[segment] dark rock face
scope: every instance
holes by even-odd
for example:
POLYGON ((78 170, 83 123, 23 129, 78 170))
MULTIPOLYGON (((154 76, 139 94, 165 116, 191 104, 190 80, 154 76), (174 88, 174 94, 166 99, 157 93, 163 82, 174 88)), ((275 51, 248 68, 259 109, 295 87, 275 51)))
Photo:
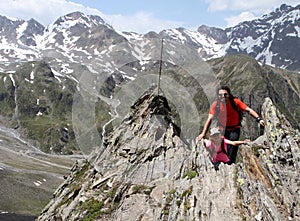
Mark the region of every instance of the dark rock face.
POLYGON ((266 122, 265 134, 248 145, 240 146, 240 161, 235 165, 220 164, 220 170, 216 172, 210 162, 202 144, 187 146, 179 137, 180 130, 172 121, 171 110, 165 98, 145 93, 132 107, 132 113, 125 118, 122 124, 111 133, 105 140, 104 144, 94 151, 85 162, 77 162, 74 166, 69 177, 56 191, 53 199, 44 210, 37 220, 74 220, 86 218, 96 220, 221 220, 298 220, 300 215, 299 200, 299 177, 299 131, 294 130, 281 113, 275 108, 270 99, 266 99, 263 108, 263 116, 266 122))
POLYGON ((0 76, 1 81, 0 86, 0 98, 1 106, 0 115, 10 119, 10 127, 19 128, 23 136, 36 141, 36 146, 45 152, 50 153, 65 153, 69 154, 71 149, 75 150, 76 147, 74 142, 75 136, 71 126, 67 126, 71 124, 69 116, 72 109, 73 95, 77 85, 72 80, 65 78, 61 81, 58 80, 51 68, 46 62, 31 62, 19 67, 16 73, 12 75, 4 74, 0 76))
POLYGON ((45 27, 33 19, 31 19, 27 22, 23 20, 12 21, 3 16, 0 16, 0 35, 4 37, 8 43, 13 43, 17 44, 18 40, 20 40, 24 45, 25 46, 36 46, 36 43, 35 36, 40 36, 43 34, 45 27), (22 33, 18 33, 19 28, 20 29, 24 29, 22 33))

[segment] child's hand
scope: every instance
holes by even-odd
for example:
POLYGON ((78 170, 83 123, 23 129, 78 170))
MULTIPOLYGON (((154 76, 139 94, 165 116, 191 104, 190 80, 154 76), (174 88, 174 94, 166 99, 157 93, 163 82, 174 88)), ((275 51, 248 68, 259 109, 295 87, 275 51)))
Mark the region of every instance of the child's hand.
POLYGON ((205 151, 205 156, 208 157, 210 155, 208 151, 205 151))

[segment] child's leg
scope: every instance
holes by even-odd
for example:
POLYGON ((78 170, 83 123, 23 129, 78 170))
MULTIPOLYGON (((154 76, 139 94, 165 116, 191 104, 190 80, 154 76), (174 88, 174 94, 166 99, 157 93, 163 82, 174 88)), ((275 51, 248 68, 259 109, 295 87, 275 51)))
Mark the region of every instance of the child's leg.
POLYGON ((213 162, 214 168, 217 172, 219 169, 220 162, 215 162, 214 164, 213 162))

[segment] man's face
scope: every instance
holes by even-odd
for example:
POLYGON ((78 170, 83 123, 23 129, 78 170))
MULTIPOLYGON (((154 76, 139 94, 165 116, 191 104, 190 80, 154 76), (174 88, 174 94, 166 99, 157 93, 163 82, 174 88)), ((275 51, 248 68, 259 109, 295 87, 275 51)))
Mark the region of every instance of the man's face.
POLYGON ((222 89, 220 90, 219 90, 218 94, 218 98, 219 98, 221 102, 227 102, 229 95, 227 91, 222 89))

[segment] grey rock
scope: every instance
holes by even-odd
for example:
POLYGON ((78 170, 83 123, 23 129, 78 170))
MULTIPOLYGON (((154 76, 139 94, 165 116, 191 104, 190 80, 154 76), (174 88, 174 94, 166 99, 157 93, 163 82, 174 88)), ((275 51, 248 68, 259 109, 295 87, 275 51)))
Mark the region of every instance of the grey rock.
POLYGON ((220 164, 220 170, 215 171, 202 144, 187 144, 180 139, 180 130, 171 120, 171 110, 165 97, 146 94, 132 106, 132 112, 117 129, 106 138, 106 142, 91 154, 89 161, 79 162, 74 166, 69 177, 65 181, 55 192, 54 197, 41 214, 37 220, 81 220, 86 217, 95 220, 244 220, 298 220, 300 215, 299 200, 299 132, 295 131, 274 106, 270 99, 266 99, 263 108, 263 117, 266 122, 265 135, 247 145, 240 146, 240 161, 235 165, 220 164))
POLYGON ((249 147, 243 148, 242 154, 243 158, 242 162, 238 164, 237 171, 237 180, 238 188, 241 192, 242 200, 242 204, 247 213, 245 213, 247 220, 298 220, 300 215, 299 199, 300 201, 299 190, 300 185, 299 178, 299 131, 294 130, 286 119, 273 105, 271 99, 266 99, 263 108, 263 117, 266 122, 264 142, 253 142, 249 147), (251 218, 255 215, 255 219, 251 218))

